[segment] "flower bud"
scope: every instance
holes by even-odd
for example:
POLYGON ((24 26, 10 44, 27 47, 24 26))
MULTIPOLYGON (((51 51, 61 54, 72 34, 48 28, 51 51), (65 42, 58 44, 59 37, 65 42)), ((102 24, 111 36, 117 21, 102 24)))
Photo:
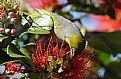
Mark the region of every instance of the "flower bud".
POLYGON ((16 24, 17 22, 17 18, 11 18, 11 21, 9 21, 13 24, 16 24))
POLYGON ((1 13, 1 18, 6 18, 6 14, 5 13, 1 13))
POLYGON ((9 16, 12 18, 15 17, 15 13, 13 12, 9 12, 8 15, 9 16))
POLYGON ((11 34, 16 34, 16 29, 12 29, 11 32, 11 34))
POLYGON ((7 17, 5 13, 1 13, 0 18, 1 22, 5 22, 7 19, 7 17))
POLYGON ((2 28, 0 28, 0 33, 3 32, 4 29, 2 28))
POLYGON ((9 34, 10 34, 11 29, 10 31, 10 29, 5 29, 5 32, 9 34))

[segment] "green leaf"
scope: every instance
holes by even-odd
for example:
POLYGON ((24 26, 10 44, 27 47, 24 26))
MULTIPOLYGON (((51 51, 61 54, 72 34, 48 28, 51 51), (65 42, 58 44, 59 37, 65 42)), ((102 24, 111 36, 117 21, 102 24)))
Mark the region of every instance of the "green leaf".
POLYGON ((27 65, 29 67, 34 71, 35 71, 35 66, 31 58, 27 52, 26 52, 24 48, 23 47, 23 52, 21 48, 21 52, 14 44, 10 44, 9 46, 8 44, 7 50, 7 54, 11 57, 17 58, 27 65))
POLYGON ((8 36, 6 36, 4 37, 0 36, 0 42, 4 41, 2 40, 8 38, 8 36))
POLYGON ((20 46, 20 50, 24 55, 29 57, 29 54, 31 54, 35 52, 36 44, 34 43, 30 43, 22 46, 20 46))
POLYGON ((113 71, 111 72, 116 75, 116 76, 121 78, 121 63, 119 62, 111 62, 108 66, 108 68, 111 70, 109 71, 113 71))
POLYGON ((103 51, 107 53, 111 53, 115 55, 116 54, 120 52, 121 52, 121 32, 120 31, 118 32, 104 33, 98 33, 94 35, 93 35, 88 39, 87 39, 89 43, 88 42, 89 46, 91 46, 98 50, 103 51))
POLYGON ((28 68, 29 69, 33 70, 35 73, 35 66, 32 59, 29 57, 22 57, 24 58, 19 58, 23 63, 24 61, 24 63, 28 68))
POLYGON ((21 51, 19 51, 19 50, 14 44, 10 44, 9 46, 8 44, 7 50, 7 54, 11 57, 17 58, 24 57, 25 57, 24 53, 23 55, 21 51))
POLYGON ((19 38, 23 36, 25 34, 50 34, 50 31, 39 28, 38 29, 32 28, 29 29, 29 30, 23 33, 19 36, 19 38))
POLYGON ((28 78, 29 77, 31 79, 50 79, 52 78, 48 78, 48 73, 41 72, 38 74, 33 72, 29 72, 28 78))
POLYGON ((96 51, 97 56, 98 60, 106 66, 107 65, 111 62, 110 58, 111 54, 100 51, 96 51))
POLYGON ((20 62, 20 60, 18 60, 9 56, 5 51, 0 50, 0 65, 5 64, 9 62, 20 62))
POLYGON ((0 36, 0 47, 5 47, 13 41, 13 37, 11 36, 0 36))
POLYGON ((37 28, 38 29, 34 28, 29 29, 27 32, 24 33, 28 33, 37 34, 50 34, 50 31, 37 28))
POLYGON ((25 57, 23 61, 27 63, 27 64, 31 66, 32 70, 35 71, 35 66, 33 61, 30 56, 31 56, 31 54, 35 52, 35 50, 36 44, 34 43, 31 43, 24 45, 20 47, 20 51, 26 56, 26 59, 25 57))
POLYGON ((42 14, 44 15, 41 15, 35 18, 32 18, 34 22, 33 21, 32 26, 34 26, 36 28, 40 27, 40 28, 48 30, 51 30, 53 26, 53 22, 50 16, 46 14, 42 14))
POLYGON ((28 77, 31 79, 39 79, 39 74, 33 72, 29 72, 28 77))

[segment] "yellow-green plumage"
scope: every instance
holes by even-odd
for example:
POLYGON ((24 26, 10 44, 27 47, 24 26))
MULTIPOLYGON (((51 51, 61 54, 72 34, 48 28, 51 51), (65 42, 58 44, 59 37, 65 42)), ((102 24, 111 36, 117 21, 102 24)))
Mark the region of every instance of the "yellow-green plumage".
POLYGON ((79 35, 70 35, 70 37, 68 37, 66 41, 68 41, 69 46, 72 48, 73 48, 77 49, 80 42, 83 42, 82 38, 79 37, 79 35))

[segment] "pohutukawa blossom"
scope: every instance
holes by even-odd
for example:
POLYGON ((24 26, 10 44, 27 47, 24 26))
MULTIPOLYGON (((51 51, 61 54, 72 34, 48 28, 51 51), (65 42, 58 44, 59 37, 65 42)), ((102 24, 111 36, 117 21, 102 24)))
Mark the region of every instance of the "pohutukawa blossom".
MULTIPOLYGON (((101 16, 103 15, 96 15, 92 14, 88 16, 92 19, 91 20, 96 26, 97 27, 96 30, 102 32, 110 32, 117 31, 121 30, 121 8, 120 10, 118 6, 117 8, 117 4, 115 4, 112 6, 115 12, 116 19, 115 17, 115 19, 111 19, 110 16, 106 15, 101 16)), ((108 6, 107 7, 108 9, 108 6)))
POLYGON ((89 51, 85 50, 77 56, 71 61, 70 66, 71 67, 67 68, 68 69, 63 72, 64 73, 61 78, 64 79, 87 79, 92 77, 91 73, 90 73, 92 68, 94 67, 91 65, 91 61, 94 55, 95 54, 90 54, 89 56, 89 51))
POLYGON ((51 37, 49 43, 46 43, 41 40, 38 41, 37 44, 36 52, 32 54, 32 58, 36 66, 36 69, 38 72, 46 70, 44 71, 48 71, 51 72, 52 70, 57 68, 57 65, 63 65, 64 61, 64 56, 68 55, 70 53, 70 49, 68 45, 64 45, 60 44, 57 42, 54 43, 52 40, 52 39, 51 37))
POLYGON ((97 28, 94 28, 94 30, 102 32, 110 32, 117 31, 121 30, 121 5, 120 7, 121 3, 121 0, 100 0, 102 1, 101 5, 102 3, 105 7, 105 12, 109 12, 109 9, 114 10, 113 14, 114 12, 115 14, 115 19, 113 19, 108 15, 100 15, 90 14, 89 16, 90 21, 91 19, 91 24, 95 27, 97 28), (112 4, 110 7, 109 4, 107 1, 111 1, 112 3, 112 4))
POLYGON ((96 30, 102 32, 108 32, 119 31, 121 29, 121 25, 120 18, 119 18, 121 15, 120 16, 121 12, 120 10, 117 10, 116 16, 118 17, 116 19, 112 19, 107 15, 103 16, 99 15, 90 15, 88 16, 92 19, 91 20, 96 26, 97 27, 96 30))
POLYGON ((0 75, 0 79, 4 79, 4 75, 0 75))
POLYGON ((50 7, 53 7, 57 5, 57 0, 24 0, 32 6, 32 7, 42 9, 46 9, 50 7))
POLYGON ((10 62, 6 64, 6 69, 5 67, 6 72, 10 75, 13 75, 22 71, 21 70, 22 65, 21 64, 17 66, 16 67, 15 63, 10 62))

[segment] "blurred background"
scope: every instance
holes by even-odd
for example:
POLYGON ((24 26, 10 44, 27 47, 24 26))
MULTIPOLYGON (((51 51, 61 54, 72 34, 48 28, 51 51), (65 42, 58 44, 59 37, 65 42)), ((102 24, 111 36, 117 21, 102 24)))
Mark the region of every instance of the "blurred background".
MULTIPOLYGON (((21 3, 20 4, 20 9, 23 11, 31 13, 36 13, 35 8, 48 10, 60 15, 70 20, 76 24, 80 29, 83 34, 84 35, 90 49, 94 50, 95 55, 96 54, 93 62, 97 65, 94 66, 97 68, 97 79, 121 79, 121 31, 120 33, 121 27, 121 0, 21 0, 17 2, 21 3)), ((31 35, 25 35, 20 38, 16 43, 20 46, 28 42, 29 41, 31 41, 33 36, 31 35), (32 37, 31 38, 31 39, 28 38, 32 37)), ((35 38, 34 36, 33 40, 35 38)))

